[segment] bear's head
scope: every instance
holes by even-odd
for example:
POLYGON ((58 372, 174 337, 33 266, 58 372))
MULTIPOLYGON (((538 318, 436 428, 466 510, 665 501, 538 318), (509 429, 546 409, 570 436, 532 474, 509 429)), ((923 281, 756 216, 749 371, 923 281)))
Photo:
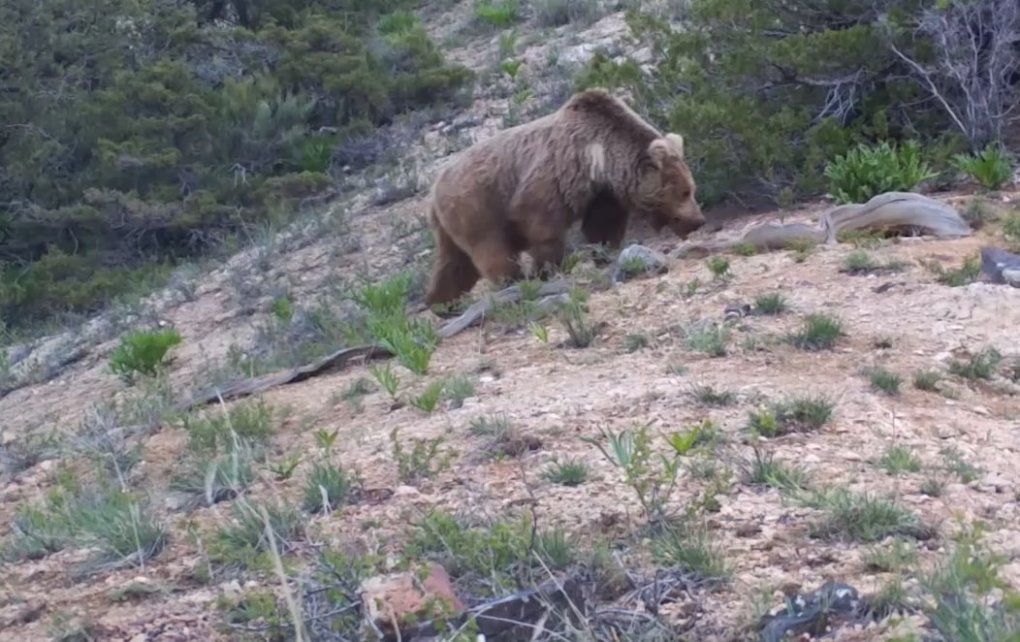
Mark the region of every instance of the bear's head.
POLYGON ((681 239, 686 238, 690 233, 704 225, 706 220, 695 198, 696 184, 684 156, 684 140, 679 134, 669 133, 664 137, 653 140, 646 151, 646 159, 638 178, 636 206, 639 212, 657 232, 667 226, 681 239))

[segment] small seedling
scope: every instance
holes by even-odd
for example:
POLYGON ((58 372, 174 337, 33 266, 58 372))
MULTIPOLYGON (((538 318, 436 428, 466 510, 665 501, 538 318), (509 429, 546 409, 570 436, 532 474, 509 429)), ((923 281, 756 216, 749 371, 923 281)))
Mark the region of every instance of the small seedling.
POLYGON ((689 349, 705 353, 711 357, 721 357, 727 354, 726 345, 730 335, 730 331, 728 327, 722 324, 711 323, 706 325, 692 327, 686 330, 685 343, 689 349))
POLYGON ((399 385, 399 377, 392 369, 389 362, 382 366, 373 366, 370 371, 377 381, 390 396, 391 398, 396 399, 399 385))
POLYGON ((730 263, 728 259, 722 256, 712 256, 707 263, 709 269, 712 273, 714 278, 719 279, 725 278, 728 274, 730 269, 730 263))
POLYGON ((544 325, 535 321, 530 321, 528 327, 532 335, 536 337, 537 340, 544 344, 547 344, 549 339, 548 330, 544 325))
POLYGON ((284 481, 290 479, 300 462, 300 455, 295 452, 280 462, 271 464, 270 469, 276 479, 280 481, 284 481))
POLYGON ((441 379, 432 382, 426 387, 424 391, 410 400, 410 404, 426 413, 430 413, 435 410, 442 396, 446 382, 441 379))

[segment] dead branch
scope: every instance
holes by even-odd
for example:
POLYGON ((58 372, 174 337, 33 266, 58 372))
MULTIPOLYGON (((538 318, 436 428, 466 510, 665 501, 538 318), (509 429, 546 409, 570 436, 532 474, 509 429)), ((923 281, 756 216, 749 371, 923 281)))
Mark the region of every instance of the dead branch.
MULTIPOLYGON (((252 378, 241 379, 205 390, 176 406, 176 411, 183 412, 219 400, 232 400, 260 393, 275 387, 295 383, 334 371, 355 360, 390 358, 395 356, 389 349, 378 345, 365 345, 338 350, 309 364, 252 378)), ((492 293, 473 304, 459 316, 446 322, 438 329, 440 340, 450 338, 478 323, 497 305, 521 300, 522 296, 520 285, 514 285, 492 293)), ((572 285, 567 280, 558 280, 542 284, 538 291, 538 304, 544 308, 553 306, 562 302, 562 298, 572 285)))
POLYGON ((847 204, 830 209, 822 214, 817 224, 797 223, 783 224, 770 222, 749 228, 737 238, 686 243, 673 252, 674 257, 697 257, 743 245, 751 245, 757 248, 767 250, 788 248, 791 243, 804 242, 832 245, 838 243, 837 236, 840 231, 854 229, 894 230, 910 228, 937 238, 960 238, 970 235, 971 228, 953 207, 914 192, 887 192, 874 197, 864 204, 847 204))
POLYGON ((896 35, 891 26, 886 28, 890 49, 910 70, 918 84, 938 102, 956 127, 963 133, 975 149, 989 142, 1000 141, 1006 127, 1015 119, 1020 99, 1020 86, 1015 78, 1020 66, 1020 5, 1014 0, 979 0, 972 2, 953 0, 944 7, 924 9, 914 25, 915 32, 931 42, 934 60, 925 66, 892 43, 896 35))

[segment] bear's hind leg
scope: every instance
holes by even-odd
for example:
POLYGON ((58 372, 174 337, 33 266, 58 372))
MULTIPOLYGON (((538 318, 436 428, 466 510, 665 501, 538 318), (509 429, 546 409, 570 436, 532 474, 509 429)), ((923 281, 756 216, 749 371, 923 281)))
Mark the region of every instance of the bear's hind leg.
POLYGON ((440 231, 437 235, 435 262, 425 298, 425 304, 430 307, 434 305, 450 303, 471 290, 480 278, 480 273, 468 255, 456 245, 445 232, 440 231))
POLYGON ((521 279, 523 275, 521 267, 517 259, 517 253, 508 239, 493 235, 489 238, 472 246, 471 251, 474 264, 483 277, 495 285, 504 286, 514 281, 521 279))

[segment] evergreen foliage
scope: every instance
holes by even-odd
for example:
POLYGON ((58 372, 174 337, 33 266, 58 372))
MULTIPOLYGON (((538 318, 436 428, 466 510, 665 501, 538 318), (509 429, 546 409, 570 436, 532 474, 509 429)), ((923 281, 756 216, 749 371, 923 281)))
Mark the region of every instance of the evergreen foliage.
POLYGON ((598 53, 578 80, 577 88, 597 85, 629 89, 644 114, 661 127, 686 134, 702 200, 712 203, 734 194, 750 200, 763 196, 784 200, 823 193, 828 186, 824 171, 829 161, 863 145, 916 140, 926 148, 927 159, 940 170, 948 170, 953 155, 967 149, 977 149, 1004 133, 1020 95, 1020 13, 1014 0, 902 0, 691 0, 683 16, 662 17, 644 9, 627 12, 633 38, 652 49, 653 63, 647 70, 630 60, 612 60, 598 53))
POLYGON ((452 104, 473 80, 469 69, 448 63, 409 9, 409 0, 194 0, 188 3, 175 0, 11 0, 0 3, 0 317, 12 327, 23 327, 62 312, 90 312, 145 280, 166 274, 165 263, 218 246, 246 225, 286 216, 288 200, 320 191, 334 182, 330 172, 348 141, 362 140, 403 112, 452 104))

